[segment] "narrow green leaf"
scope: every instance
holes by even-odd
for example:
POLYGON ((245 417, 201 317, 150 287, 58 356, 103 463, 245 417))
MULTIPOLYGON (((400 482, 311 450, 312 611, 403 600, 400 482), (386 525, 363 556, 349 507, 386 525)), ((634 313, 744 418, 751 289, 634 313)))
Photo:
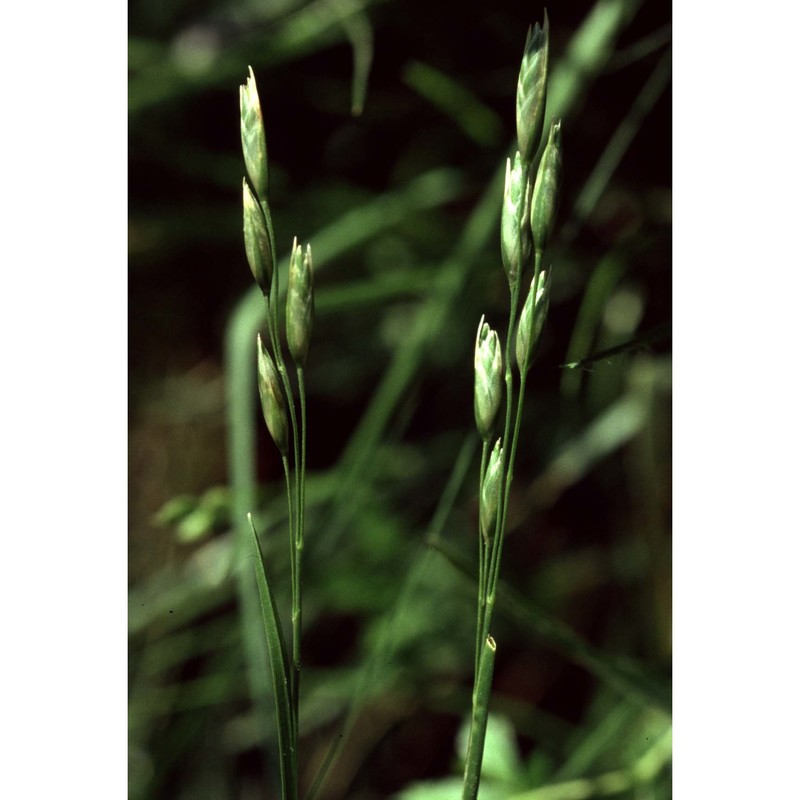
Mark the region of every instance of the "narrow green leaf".
POLYGON ((292 737, 293 725, 293 711, 291 706, 287 674, 287 653, 276 605, 267 577, 259 542, 252 515, 248 513, 248 520, 251 526, 256 576, 261 605, 261 611, 268 648, 277 716, 282 796, 283 800, 297 800, 297 777, 295 744, 292 737))

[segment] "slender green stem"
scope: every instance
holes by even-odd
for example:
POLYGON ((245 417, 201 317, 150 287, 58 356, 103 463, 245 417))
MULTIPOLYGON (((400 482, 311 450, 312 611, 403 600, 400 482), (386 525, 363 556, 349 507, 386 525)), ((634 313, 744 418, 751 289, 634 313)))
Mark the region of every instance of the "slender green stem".
MULTIPOLYGON (((297 534, 297 521, 293 513, 294 502, 288 457, 283 455, 282 460, 286 486, 290 540, 292 545, 290 549, 290 572, 293 577, 296 570, 296 557, 294 545, 297 534)), ((297 706, 295 702, 297 674, 296 663, 288 676, 292 710, 292 729, 293 735, 296 739, 297 721, 297 706)), ((295 605, 295 598, 294 585, 292 585, 292 617, 294 621, 295 605)))
MULTIPOLYGON (((290 548, 292 648, 291 657, 291 668, 288 675, 292 720, 292 746, 296 755, 299 736, 299 705, 301 610, 299 553, 301 549, 301 528, 302 520, 301 507, 300 448, 294 396, 282 352, 280 335, 279 284, 277 265, 273 271, 270 294, 264 298, 267 309, 268 331, 277 369, 284 388, 291 426, 294 462, 294 491, 292 487, 291 471, 288 458, 285 454, 282 458, 286 483, 288 508, 290 548)), ((274 250, 274 240, 270 226, 270 243, 274 250)), ((293 778, 297 786, 297 773, 293 778)), ((295 758, 295 773, 298 768, 295 758)))
MULTIPOLYGON (((299 438, 294 396, 282 352, 280 332, 280 310, 278 304, 280 294, 279 289, 279 271, 276 263, 273 270, 270 292, 269 296, 264 296, 267 312, 268 329, 276 366, 284 388, 291 423, 294 454, 296 493, 295 497, 299 505, 299 438)), ((270 246, 275 254, 274 236, 271 227, 268 223, 268 230, 270 238, 270 246)), ((266 212, 267 221, 270 217, 266 212)))
POLYGON ((304 524, 305 516, 305 488, 306 466, 307 432, 307 421, 306 398, 305 379, 304 368, 298 365, 297 369, 301 416, 300 423, 301 442, 299 470, 300 482, 300 495, 298 505, 300 512, 299 524, 298 549, 302 551, 303 545, 304 524))
POLYGON ((301 631, 300 586, 298 554, 301 538, 301 511, 300 442, 294 396, 282 352, 279 327, 278 286, 278 268, 273 271, 272 285, 270 296, 265 298, 268 314, 268 328, 278 373, 282 381, 286 397, 291 425, 294 461, 294 494, 290 489, 291 481, 289 475, 288 459, 284 456, 284 468, 286 473, 290 526, 290 552, 292 612, 292 669, 290 673, 291 698, 292 700, 295 744, 299 736, 300 639, 301 631))
MULTIPOLYGON (((519 401, 517 406, 517 410, 510 455, 507 466, 506 485, 505 497, 508 497, 512 481, 521 424, 522 409, 524 396, 527 382, 527 369, 521 373, 520 384, 519 401)), ((501 525, 505 528, 508 505, 506 501, 502 510, 502 518, 501 525)))
POLYGON ((272 258, 273 278, 271 282, 275 284, 274 289, 271 294, 277 298, 277 253, 274 234, 269 207, 266 198, 258 198, 267 230, 272 258))
POLYGON ((481 653, 477 680, 473 695, 473 707, 469 741, 467 751, 462 800, 476 800, 479 788, 482 760, 488 717, 489 702, 491 691, 496 645, 493 639, 490 635, 485 641, 481 653))
MULTIPOLYGON (((519 396, 510 452, 506 467, 507 471, 502 503, 498 513, 500 530, 505 531, 507 521, 508 499, 513 478, 513 472, 521 423, 521 413, 526 385, 527 373, 521 375, 519 396)), ((494 606, 497 585, 499 578, 499 570, 504 536, 500 536, 496 552, 496 557, 493 559, 489 576, 489 587, 487 599, 488 615, 490 619, 494 606)))
MULTIPOLYGON (((489 635, 502 544, 505 518, 504 511, 507 505, 508 484, 506 480, 503 485, 500 493, 499 508, 494 534, 488 552, 488 568, 485 574, 485 606, 481 642, 489 635)), ((512 288, 509 321, 505 351, 506 416, 502 443, 503 449, 503 470, 507 470, 508 458, 508 449, 507 444, 511 430, 514 400, 513 372, 511 362, 512 345, 520 292, 519 279, 512 288)), ((521 396, 517 402, 521 403, 521 396)))
POLYGON ((301 663, 300 649, 302 626, 302 557, 304 545, 305 510, 306 457, 307 441, 307 423, 305 377, 303 367, 298 365, 297 370, 300 405, 300 458, 297 470, 298 488, 298 496, 297 501, 298 513, 295 543, 295 571, 293 579, 293 587, 295 594, 296 608, 293 612, 293 643, 296 675, 295 680, 295 701, 299 716, 299 694, 301 663))
MULTIPOLYGON (((494 641, 489 635, 502 539, 502 510, 507 504, 508 483, 504 482, 501 486, 498 512, 495 523, 494 536, 490 538, 483 530, 479 530, 478 612, 477 616, 473 702, 473 713, 469 738, 467 768, 465 774, 464 799, 476 798, 479 784, 489 695, 491 690, 491 671, 495 647, 494 641), (488 658, 492 661, 488 671, 485 665, 488 658)), ((514 398, 513 370, 511 364, 512 345, 520 292, 520 281, 518 276, 511 288, 509 321, 504 356, 505 365, 506 407, 504 430, 502 440, 503 452, 501 470, 506 470, 507 444, 511 426, 514 398)), ((479 503, 481 498, 485 475, 489 442, 484 440, 479 483, 479 503)))
POLYGON ((295 406, 294 394, 289 378, 280 344, 280 335, 278 325, 277 300, 276 298, 271 316, 271 323, 274 329, 271 334, 277 370, 282 381, 286 396, 292 432, 294 455, 296 494, 294 499, 299 500, 299 442, 297 416, 295 406))
MULTIPOLYGON (((507 520, 509 494, 513 476, 513 471, 521 423, 521 417, 527 374, 527 368, 520 376, 520 388, 516 410, 516 415, 510 448, 504 447, 505 466, 506 474, 505 488, 501 494, 500 511, 498 518, 499 531, 504 532, 507 520)), ((490 574, 491 587, 496 587, 499 571, 500 555, 502 548, 502 536, 499 536, 490 574)), ((537 250, 535 256, 533 286, 540 273, 542 256, 541 251, 537 250)), ((507 426, 504 446, 508 441, 509 430, 507 426)), ((510 352, 511 339, 507 346, 507 359, 510 352)), ((507 382, 510 380, 507 372, 506 378, 507 382)))
MULTIPOLYGON (((506 488, 501 509, 501 529, 505 530, 508 506, 508 496, 512 480, 521 423, 521 417, 528 372, 530 365, 530 358, 520 374, 520 388, 514 429, 510 454, 507 464, 506 483, 506 488)), ((532 285, 535 287, 541 270, 542 252, 538 249, 535 254, 534 273, 532 285)))
MULTIPOLYGON (((520 294, 520 282, 518 278, 511 292, 511 301, 508 328, 504 355, 505 363, 506 405, 506 415, 502 445, 505 453, 511 424, 513 403, 513 373, 511 361, 511 357, 515 326, 520 294)), ((507 459, 504 454, 504 461, 507 459)))
MULTIPOLYGON (((485 580, 487 548, 487 543, 483 533, 480 529, 480 512, 479 514, 479 533, 478 537, 479 551, 478 605, 477 616, 475 658, 475 668, 474 681, 477 686, 480 658, 485 606, 485 580)), ((478 496, 480 501, 485 474, 489 450, 489 441, 484 439, 482 451, 478 496)))
MULTIPOLYGON (((488 708, 494 659, 495 644, 489 632, 494 604, 502 543, 504 516, 501 510, 506 507, 509 485, 507 481, 501 484, 499 505, 493 538, 484 540, 483 532, 479 532, 479 589, 475 679, 472 703, 473 709, 470 729, 463 795, 464 800, 473 800, 477 797, 488 714, 488 708)), ((506 447, 511 427, 514 398, 513 374, 510 357, 520 291, 518 279, 512 287, 510 311, 505 353, 506 414, 503 438, 503 471, 507 464, 506 447)), ((484 442, 481 470, 481 488, 485 476, 488 442, 484 442)), ((517 424, 515 439, 518 432, 517 424)))
MULTIPOLYGON (((296 522, 293 512, 294 501, 291 482, 289 461, 287 456, 282 456, 282 462, 284 473, 286 486, 288 513, 288 522, 290 534, 290 538, 295 538, 296 522)), ((291 572, 294 570, 294 547, 290 553, 291 572)))
MULTIPOLYGON (((521 422, 522 409, 529 365, 520 374, 520 388, 516 412, 516 416, 510 450, 506 462, 506 478, 505 487, 501 497, 499 520, 499 531, 505 531, 507 519, 509 493, 512 481, 521 422)), ((501 540, 498 547, 497 558, 493 563, 493 571, 490 575, 491 585, 496 588, 499 571, 500 553, 503 545, 501 540)), ((540 249, 535 251, 534 273, 532 285, 535 286, 541 269, 542 253, 540 249)))

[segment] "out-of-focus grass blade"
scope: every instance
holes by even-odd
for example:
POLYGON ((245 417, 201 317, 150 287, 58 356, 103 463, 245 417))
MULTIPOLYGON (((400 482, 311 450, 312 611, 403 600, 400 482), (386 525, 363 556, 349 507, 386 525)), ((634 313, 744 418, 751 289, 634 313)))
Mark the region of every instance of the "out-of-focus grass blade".
POLYGON ((582 430, 566 442, 529 488, 526 500, 526 509, 551 507, 566 489, 578 482, 605 457, 619 449, 636 436, 646 423, 649 411, 646 398, 632 390, 625 394, 604 410, 582 430))
MULTIPOLYGON (((576 317, 567 351, 566 360, 569 364, 578 363, 591 347, 602 318, 603 309, 628 268, 627 260, 615 251, 605 255, 596 266, 586 285, 580 307, 576 317)), ((566 399, 578 399, 582 386, 582 373, 566 369, 561 378, 561 394, 566 399)))
POLYGON ((500 145, 503 135, 503 125, 498 115, 471 92, 452 78, 429 65, 416 61, 410 61, 403 70, 403 79, 406 83, 457 123, 464 133, 480 146, 489 147, 500 145))
MULTIPOLYGON (((397 634, 403 609, 418 590, 424 574, 434 566, 432 550, 422 546, 406 573, 401 590, 391 608, 387 611, 381 626, 377 643, 360 671, 341 732, 330 747, 310 789, 304 800, 315 800, 324 784, 329 771, 347 741, 364 701, 372 687, 378 683, 380 668, 386 666, 394 654, 399 638, 397 634)), ((476 435, 465 439, 428 528, 428 537, 438 538, 454 506, 475 456, 478 440, 476 435)), ((460 797, 461 785, 459 781, 454 797, 460 797)))
POLYGON ((351 44, 353 52, 353 67, 351 113, 355 116, 360 116, 363 111, 366 94, 368 80, 374 54, 373 33, 368 17, 362 8, 362 4, 348 0, 332 5, 336 12, 341 14, 341 23, 347 37, 351 44))
POLYGON ((661 58, 627 114, 615 131, 576 200, 572 212, 572 217, 562 233, 562 241, 569 242, 573 241, 582 225, 599 202, 614 173, 625 155, 645 120, 669 84, 672 74, 670 49, 661 58))
POLYGON ((653 783, 671 761, 672 747, 672 729, 669 725, 664 732, 644 754, 632 766, 593 776, 544 786, 511 796, 510 800, 585 800, 589 798, 622 794, 653 783))
MULTIPOLYGON (((265 11, 261 18, 263 25, 251 17, 249 26, 256 34, 241 37, 223 48, 219 44, 224 34, 216 25, 208 24, 206 34, 209 43, 202 48, 185 39, 183 48, 191 58, 181 58, 181 42, 166 45, 140 38, 135 40, 132 50, 132 63, 137 68, 128 83, 128 110, 130 118, 157 104, 178 101, 212 87, 229 85, 231 81, 240 81, 243 66, 251 62, 256 72, 280 64, 299 60, 303 57, 338 43, 349 34, 342 22, 342 4, 323 0, 315 0, 278 20, 270 19, 270 3, 261 3, 265 11), (206 56, 198 61, 198 50, 206 56)), ((349 19, 384 0, 350 0, 345 9, 349 19)), ((354 85, 360 93, 366 86, 359 83, 366 76, 362 68, 363 55, 359 54, 354 85)))
MULTIPOLYGON (((655 709, 671 714, 671 689, 653 678, 633 661, 613 657, 593 647, 567 625, 524 598, 501 580, 498 584, 498 607, 539 641, 548 645, 574 663, 581 665, 594 675, 630 698, 655 709)), ((442 554, 445 559, 472 581, 476 580, 473 566, 464 555, 439 537, 428 537, 428 544, 442 554)))
POLYGON ((612 55, 615 41, 642 4, 642 0, 598 0, 570 41, 562 57, 555 66, 549 78, 545 130, 549 125, 549 120, 568 116, 568 112, 573 110, 593 78, 604 69, 612 55))
POLYGON ((262 617, 267 643, 276 706, 282 792, 283 800, 296 800, 295 767, 296 754, 292 745, 293 716, 290 701, 287 674, 287 653, 276 605, 266 574, 257 533, 251 514, 247 515, 251 527, 256 576, 261 605, 262 617))

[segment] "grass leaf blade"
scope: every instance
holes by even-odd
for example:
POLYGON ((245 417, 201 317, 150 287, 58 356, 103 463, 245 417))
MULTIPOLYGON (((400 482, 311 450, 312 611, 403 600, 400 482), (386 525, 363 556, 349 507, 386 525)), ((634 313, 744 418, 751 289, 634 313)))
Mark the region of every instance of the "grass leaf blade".
POLYGON ((273 594, 268 581, 259 542, 252 515, 248 513, 248 519, 251 528, 258 590, 261 602, 261 611, 268 648, 276 708, 278 731, 282 793, 283 800, 297 800, 297 785, 296 754, 292 735, 293 727, 293 713, 290 699, 287 672, 287 651, 273 594))

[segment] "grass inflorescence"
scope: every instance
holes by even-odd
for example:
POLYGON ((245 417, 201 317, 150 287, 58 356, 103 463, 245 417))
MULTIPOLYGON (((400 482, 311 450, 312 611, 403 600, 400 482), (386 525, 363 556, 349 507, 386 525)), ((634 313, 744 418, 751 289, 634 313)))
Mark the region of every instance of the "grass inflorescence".
POLYGON ((479 554, 478 595, 472 716, 465 765, 463 800, 475 800, 478 793, 491 690, 491 680, 497 646, 490 632, 497 593, 502 550, 527 377, 545 322, 549 303, 550 275, 542 267, 544 253, 555 224, 561 183, 561 121, 554 119, 536 171, 533 159, 539 147, 544 122, 547 91, 549 25, 546 13, 542 28, 537 23, 527 37, 517 88, 517 135, 519 148, 512 161, 508 158, 501 221, 501 255, 511 294, 506 345, 501 349, 499 336, 481 317, 475 348, 475 422, 483 442, 479 486, 480 514, 478 542, 479 554), (517 322, 521 283, 533 271, 524 306, 517 322), (503 383, 505 383, 505 415, 500 415, 503 383), (501 426, 502 434, 492 443, 495 428, 501 426), (516 356, 518 385, 511 365, 516 356))

